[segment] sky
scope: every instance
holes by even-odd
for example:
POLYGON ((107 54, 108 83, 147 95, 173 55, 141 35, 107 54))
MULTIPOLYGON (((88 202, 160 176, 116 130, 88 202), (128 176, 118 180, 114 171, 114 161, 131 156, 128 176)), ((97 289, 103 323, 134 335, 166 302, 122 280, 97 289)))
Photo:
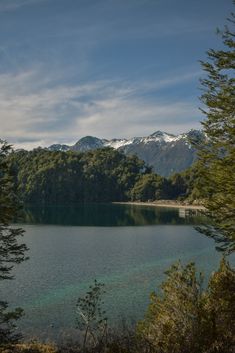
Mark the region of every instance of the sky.
POLYGON ((146 136, 158 130, 178 134, 201 126, 202 114, 199 110, 201 93, 199 79, 204 75, 198 60, 206 60, 206 51, 210 48, 216 49, 222 46, 221 40, 216 34, 216 27, 223 28, 229 14, 233 9, 232 0, 0 0, 0 138, 8 141, 16 147, 29 149, 39 146, 48 146, 54 143, 72 144, 82 137, 89 135, 107 139, 140 136, 146 136))

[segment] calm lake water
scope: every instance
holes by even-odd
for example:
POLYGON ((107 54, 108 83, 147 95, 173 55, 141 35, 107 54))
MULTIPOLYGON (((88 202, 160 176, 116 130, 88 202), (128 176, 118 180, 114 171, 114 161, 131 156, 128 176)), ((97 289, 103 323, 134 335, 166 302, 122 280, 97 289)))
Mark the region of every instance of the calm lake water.
POLYGON ((21 216, 18 222, 26 231, 24 241, 30 249, 29 253, 30 259, 16 268, 15 273, 16 277, 14 281, 5 281, 1 291, 12 306, 21 306, 25 311, 25 316, 19 323, 19 327, 26 336, 58 339, 67 334, 75 334, 75 309, 77 298, 83 295, 95 278, 105 284, 106 293, 104 297, 106 310, 112 324, 119 324, 123 318, 133 322, 142 318, 148 304, 150 292, 157 289, 164 278, 164 271, 174 262, 179 259, 183 262, 194 261, 207 277, 217 267, 220 257, 214 248, 214 242, 196 231, 193 226, 202 222, 201 217, 184 213, 176 209, 161 208, 142 206, 120 205, 103 205, 94 205, 66 207, 27 208, 21 216))

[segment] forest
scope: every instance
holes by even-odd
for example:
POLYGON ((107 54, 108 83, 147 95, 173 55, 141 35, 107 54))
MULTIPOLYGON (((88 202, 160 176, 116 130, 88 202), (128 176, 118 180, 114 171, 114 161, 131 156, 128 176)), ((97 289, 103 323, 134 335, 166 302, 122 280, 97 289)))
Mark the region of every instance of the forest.
POLYGON ((151 168, 135 156, 128 156, 111 148, 104 148, 86 152, 72 152, 49 151, 45 149, 39 148, 32 151, 13 151, 8 157, 9 168, 14 182, 14 188, 18 198, 25 203, 46 205, 88 202, 108 202, 131 201, 152 201, 162 199, 191 199, 197 197, 195 190, 196 167, 193 167, 186 171, 174 175, 169 178, 165 178, 153 172, 151 168))

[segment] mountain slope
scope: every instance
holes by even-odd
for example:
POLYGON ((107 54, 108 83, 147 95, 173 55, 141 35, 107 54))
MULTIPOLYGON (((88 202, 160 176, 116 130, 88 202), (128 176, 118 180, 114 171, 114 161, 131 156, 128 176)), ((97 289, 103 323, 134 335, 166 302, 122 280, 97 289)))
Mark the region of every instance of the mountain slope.
POLYGON ((90 150, 92 150, 104 147, 106 140, 104 140, 94 137, 90 136, 86 136, 86 137, 81 138, 76 144, 70 147, 71 150, 83 152, 90 150))
POLYGON ((190 144, 189 139, 197 140, 201 140, 205 137, 202 132, 198 130, 192 130, 187 133, 176 136, 176 135, 165 133, 167 132, 158 131, 146 137, 137 137, 130 139, 111 139, 113 140, 100 139, 96 137, 88 136, 84 137, 72 146, 55 144, 49 147, 48 150, 60 150, 64 151, 71 150, 83 152, 90 150, 107 147, 111 147, 123 152, 128 155, 135 154, 141 159, 145 161, 148 165, 152 166, 154 171, 163 176, 168 176, 174 173, 179 172, 190 167, 196 158, 196 152, 192 145, 190 144))

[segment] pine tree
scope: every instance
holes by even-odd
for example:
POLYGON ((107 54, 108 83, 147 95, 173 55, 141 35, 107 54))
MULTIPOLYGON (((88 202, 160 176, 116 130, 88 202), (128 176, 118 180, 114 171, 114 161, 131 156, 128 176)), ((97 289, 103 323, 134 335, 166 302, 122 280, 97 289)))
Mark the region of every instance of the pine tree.
POLYGON ((235 64, 235 33, 233 29, 235 22, 235 14, 232 13, 229 19, 229 26, 225 26, 224 31, 217 31, 222 38, 223 44, 223 49, 219 50, 210 49, 207 53, 208 57, 208 61, 201 63, 207 77, 201 80, 203 92, 201 100, 204 104, 205 108, 201 109, 206 116, 202 124, 207 139, 205 143, 198 147, 198 153, 199 159, 198 166, 200 173, 200 178, 198 182, 198 187, 204 200, 204 203, 212 219, 212 226, 199 229, 206 234, 213 237, 218 243, 217 249, 228 252, 235 251, 235 78, 234 74, 235 64))
MULTIPOLYGON (((25 252, 27 249, 26 245, 18 242, 18 238, 23 235, 24 231, 20 228, 10 226, 10 223, 15 215, 19 206, 14 193, 14 189, 12 179, 10 175, 8 165, 6 159, 11 150, 11 148, 6 142, 0 141, 0 281, 13 279, 12 271, 14 264, 20 263, 26 259, 25 252)), ((13 311, 8 311, 8 303, 0 297, 0 346, 3 344, 15 342, 20 338, 20 334, 15 334, 15 320, 19 319, 22 315, 22 311, 19 307, 13 311)))

